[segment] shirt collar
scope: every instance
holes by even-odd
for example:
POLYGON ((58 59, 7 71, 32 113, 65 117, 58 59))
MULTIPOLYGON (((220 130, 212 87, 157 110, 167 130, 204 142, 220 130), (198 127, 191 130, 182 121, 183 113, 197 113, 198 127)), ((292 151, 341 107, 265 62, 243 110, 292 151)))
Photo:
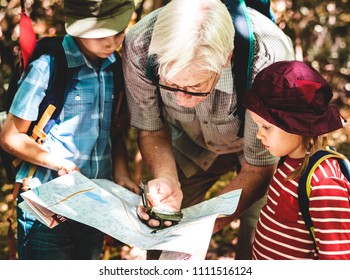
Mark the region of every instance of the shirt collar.
POLYGON ((223 68, 222 71, 221 76, 216 86, 215 85, 215 89, 226 93, 231 95, 233 94, 233 90, 232 90, 234 87, 232 78, 231 78, 233 74, 231 66, 231 62, 228 67, 223 68))

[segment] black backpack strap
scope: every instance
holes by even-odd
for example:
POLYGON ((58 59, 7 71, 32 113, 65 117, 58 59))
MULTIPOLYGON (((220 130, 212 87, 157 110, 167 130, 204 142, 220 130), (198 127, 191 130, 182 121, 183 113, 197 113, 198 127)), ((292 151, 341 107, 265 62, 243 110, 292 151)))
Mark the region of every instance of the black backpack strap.
POLYGON ((313 223, 310 216, 309 209, 309 201, 311 190, 311 184, 312 176, 317 167, 325 160, 329 158, 333 158, 337 159, 341 170, 345 177, 350 181, 350 164, 345 156, 337 152, 331 148, 326 148, 328 149, 318 151, 313 154, 310 158, 309 163, 305 171, 299 179, 298 192, 298 197, 299 209, 301 213, 305 223, 313 239, 314 245, 316 252, 318 251, 318 247, 316 241, 313 223))
POLYGON ((112 136, 122 127, 124 120, 121 116, 127 116, 127 108, 126 99, 124 96, 125 85, 124 84, 124 77, 122 67, 122 61, 120 56, 116 51, 115 53, 116 61, 111 65, 114 81, 114 94, 112 114, 113 121, 112 132, 112 136))
POLYGON ((258 11, 270 19, 274 22, 275 22, 275 16, 271 8, 271 5, 270 0, 245 0, 247 6, 252 8, 258 11))
MULTIPOLYGON (((38 59, 41 55, 46 54, 53 56, 54 60, 53 65, 50 70, 51 71, 47 91, 46 89, 46 94, 39 107, 38 121, 48 106, 50 104, 54 105, 56 109, 44 129, 45 133, 49 131, 55 123, 59 116, 62 110, 64 104, 65 98, 65 91, 67 86, 68 70, 68 66, 66 57, 62 43, 64 37, 44 37, 38 41, 34 52, 32 56, 32 60, 38 59)), ((37 123, 33 122, 32 127, 37 123)))
POLYGON ((160 82, 159 81, 160 78, 158 73, 159 65, 156 61, 156 55, 154 54, 149 56, 148 57, 146 71, 146 76, 152 83, 152 84, 156 85, 160 82))
POLYGON ((284 163, 286 156, 282 156, 284 157, 280 157, 279 162, 278 160, 277 169, 279 167, 284 163))
POLYGON ((115 54, 116 61, 115 62, 111 64, 111 66, 113 73, 114 77, 114 81, 115 93, 119 93, 120 91, 124 90, 124 77, 122 67, 122 61, 120 56, 118 52, 113 53, 115 54))
MULTIPOLYGON (((153 85, 158 85, 160 79, 159 74, 159 65, 157 62, 157 54, 153 54, 149 56, 148 57, 146 69, 146 77, 151 81, 153 85)), ((161 119, 162 123, 165 123, 165 120, 162 109, 163 103, 161 96, 160 89, 161 88, 157 87, 156 92, 157 92, 158 102, 158 106, 160 109, 160 114, 159 118, 161 119)))

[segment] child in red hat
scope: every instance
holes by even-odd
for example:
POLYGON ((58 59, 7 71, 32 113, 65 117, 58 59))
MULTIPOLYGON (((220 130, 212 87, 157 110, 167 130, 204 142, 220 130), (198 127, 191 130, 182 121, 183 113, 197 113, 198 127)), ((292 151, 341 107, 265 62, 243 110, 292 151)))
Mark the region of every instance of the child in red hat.
POLYGON ((325 159, 315 170, 312 176, 309 204, 309 212, 313 223, 316 246, 299 210, 298 197, 299 178, 304 173, 310 158, 317 150, 323 149, 324 134, 334 131, 343 127, 342 119, 335 105, 329 104, 332 97, 332 91, 330 87, 318 72, 304 63, 296 61, 282 61, 273 64, 261 71, 256 77, 251 89, 245 97, 244 103, 258 126, 257 136, 273 156, 285 157, 283 162, 278 168, 269 186, 267 205, 262 208, 256 231, 253 247, 253 259, 350 259, 350 206, 349 199, 350 189, 349 182, 341 171, 338 161, 333 158, 325 159))

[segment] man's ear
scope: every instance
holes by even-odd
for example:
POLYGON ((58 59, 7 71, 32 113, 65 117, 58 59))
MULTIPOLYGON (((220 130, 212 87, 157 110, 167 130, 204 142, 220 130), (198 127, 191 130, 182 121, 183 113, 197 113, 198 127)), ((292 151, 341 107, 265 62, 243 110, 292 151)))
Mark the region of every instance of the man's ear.
POLYGON ((223 68, 224 68, 228 67, 231 60, 233 54, 233 50, 232 50, 229 55, 226 62, 223 66, 223 68))

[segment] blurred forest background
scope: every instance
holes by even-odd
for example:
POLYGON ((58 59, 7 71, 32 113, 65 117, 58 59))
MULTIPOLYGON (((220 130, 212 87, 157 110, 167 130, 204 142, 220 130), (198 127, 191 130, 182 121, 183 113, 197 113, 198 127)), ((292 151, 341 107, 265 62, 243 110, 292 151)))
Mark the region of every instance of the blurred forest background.
MULTIPOLYGON (((277 25, 292 39, 296 54, 296 59, 307 62, 317 69, 332 86, 334 94, 333 102, 337 104, 346 120, 350 118, 350 59, 349 54, 350 38, 349 34, 350 24, 350 6, 347 0, 322 1, 318 0, 271 0, 272 6, 275 13, 277 25)), ((3 110, 1 95, 6 91, 11 74, 19 57, 19 44, 18 40, 19 30, 20 0, 0 0, 0 112, 3 110)), ((32 20, 35 32, 38 38, 65 34, 64 28, 63 1, 43 0, 26 0, 26 8, 32 20)), ((234 259, 237 232, 239 228, 239 220, 214 235, 211 241, 206 259, 218 259, 227 258, 234 259)), ((6 219, 9 214, 9 205, 12 200, 12 192, 13 186, 6 177, 5 171, 0 161, 0 259, 8 259, 8 250, 6 242, 7 223, 6 219)), ((145 258, 145 253, 137 248, 131 248, 114 240, 106 246, 104 258, 109 259, 141 259, 145 258)), ((128 132, 128 145, 130 153, 130 166, 133 172, 135 180, 147 175, 147 171, 142 163, 135 141, 136 132, 131 128, 128 132)), ((130 27, 151 11, 164 5, 170 1, 162 0, 135 0, 136 8, 130 27)), ((349 124, 344 129, 338 130, 330 135, 331 144, 344 154, 350 157, 350 143, 349 124)), ((235 174, 228 174, 219 181, 208 194, 208 198, 221 189, 235 174)))

